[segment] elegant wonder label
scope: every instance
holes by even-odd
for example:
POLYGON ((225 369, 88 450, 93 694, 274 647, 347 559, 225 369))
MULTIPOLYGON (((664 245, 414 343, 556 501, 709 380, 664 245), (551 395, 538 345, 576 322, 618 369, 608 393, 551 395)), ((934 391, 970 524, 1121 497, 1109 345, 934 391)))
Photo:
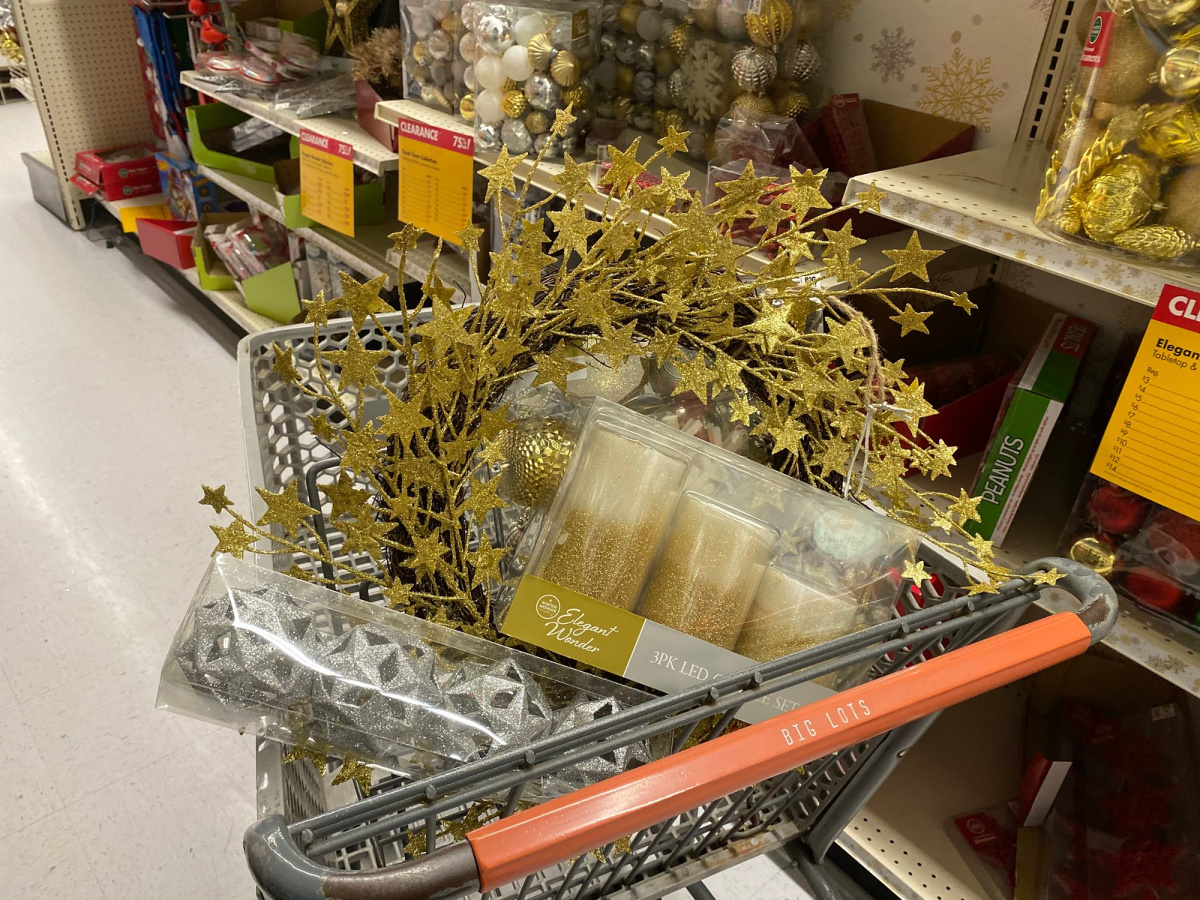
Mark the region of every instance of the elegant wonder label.
POLYGON ((1163 290, 1091 468, 1092 473, 1191 518, 1200 520, 1200 323, 1200 293, 1168 285, 1163 290))

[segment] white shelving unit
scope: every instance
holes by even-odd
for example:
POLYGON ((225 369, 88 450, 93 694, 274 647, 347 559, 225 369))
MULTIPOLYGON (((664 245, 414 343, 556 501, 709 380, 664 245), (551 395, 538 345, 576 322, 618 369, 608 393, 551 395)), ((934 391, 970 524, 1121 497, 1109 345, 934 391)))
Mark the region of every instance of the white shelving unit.
MULTIPOLYGON (((356 237, 345 236, 322 225, 293 229, 297 234, 329 253, 332 257, 349 265, 372 278, 384 275, 388 287, 395 287, 396 269, 387 259, 392 243, 389 236, 401 227, 399 222, 374 226, 356 226, 356 237)), ((199 172, 230 193, 246 202, 251 208, 283 224, 283 214, 277 203, 273 186, 261 181, 200 165, 199 172)))
POLYGON ((237 291, 214 291, 201 288, 198 274, 195 268, 190 268, 181 271, 182 276, 195 290, 204 295, 247 334, 252 334, 282 327, 280 323, 254 312, 247 307, 241 294, 237 291))
POLYGON ((880 206, 883 216, 962 244, 1146 305, 1156 304, 1165 283, 1200 291, 1200 278, 1193 272, 1148 265, 1112 252, 1102 253, 1087 246, 1052 238, 1034 225, 1032 220, 1049 156, 1041 143, 1022 141, 1008 147, 993 148, 871 174, 851 180, 849 192, 864 190, 871 181, 887 194, 880 206))
POLYGON ((300 119, 285 111, 276 110, 268 103, 217 90, 217 86, 200 73, 193 71, 181 72, 182 83, 198 92, 271 124, 292 135, 299 135, 302 128, 351 144, 354 149, 354 164, 374 174, 396 169, 398 156, 363 130, 353 118, 328 116, 300 119))

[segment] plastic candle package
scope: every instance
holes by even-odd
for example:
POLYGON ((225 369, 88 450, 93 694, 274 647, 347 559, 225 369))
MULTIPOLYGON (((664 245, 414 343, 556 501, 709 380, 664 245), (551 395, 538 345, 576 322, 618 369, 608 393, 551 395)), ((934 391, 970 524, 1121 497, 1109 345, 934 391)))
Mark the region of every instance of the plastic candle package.
MULTIPOLYGON (((899 571, 918 549, 920 533, 852 502, 833 496, 617 404, 598 399, 578 406, 580 421, 560 427, 578 430, 561 483, 549 500, 540 492, 514 556, 522 579, 502 610, 504 632, 655 688, 670 690, 680 686, 658 679, 647 654, 687 657, 710 677, 790 654, 890 619, 903 581, 899 571)), ((822 682, 837 691, 866 673, 841 671, 822 682)), ((554 420, 543 419, 531 426, 550 434, 554 420)))
POLYGON ((594 101, 594 70, 596 55, 596 5, 563 2, 521 6, 473 1, 464 4, 461 15, 467 32, 463 39, 467 55, 466 86, 471 93, 478 150, 494 153, 504 147, 513 155, 545 151, 547 158, 561 157, 564 152, 578 153, 591 118, 594 101), (557 112, 570 106, 576 120, 561 140, 549 132, 557 112))
MULTIPOLYGON (((403 775, 425 775, 541 739, 644 701, 648 696, 577 670, 221 555, 210 566, 175 637, 161 673, 157 706, 264 737, 379 766, 403 775)), ((615 754, 558 774, 540 786, 544 798, 608 777, 651 759, 652 747, 639 741, 615 754)))

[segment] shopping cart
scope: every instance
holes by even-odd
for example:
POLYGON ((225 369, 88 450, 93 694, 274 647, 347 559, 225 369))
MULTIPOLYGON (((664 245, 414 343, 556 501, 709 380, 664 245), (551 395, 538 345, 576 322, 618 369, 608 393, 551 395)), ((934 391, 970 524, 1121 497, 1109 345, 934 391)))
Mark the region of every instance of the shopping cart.
MULTIPOLYGON (((1079 654, 1102 638, 1117 620, 1117 600, 1106 581, 1070 560, 1046 560, 1031 566, 1026 575, 1052 567, 1066 575, 1061 584, 1082 606, 1014 627, 1042 590, 1028 577, 1018 577, 995 593, 971 596, 961 562, 928 544, 920 556, 937 578, 903 594, 894 619, 863 631, 639 705, 597 722, 420 780, 388 779, 347 805, 331 804, 309 763, 280 765, 277 749, 260 744, 260 781, 278 801, 244 838, 248 862, 263 894, 273 900, 399 900, 459 897, 476 891, 496 900, 581 900, 600 897, 655 898, 701 880, 707 874, 772 848, 787 847, 816 894, 835 896, 820 866, 832 843, 940 710, 1079 654), (533 807, 522 801, 528 790, 580 764, 656 738, 670 743, 670 755, 597 784, 533 807), (737 728, 734 717, 745 703, 853 667, 872 673, 866 683, 750 727, 737 728)), ((316 380, 312 328, 297 326, 246 338, 239 348, 251 480, 274 491, 289 477, 303 478, 302 500, 321 509, 317 485, 323 471, 336 474, 337 459, 312 435, 308 415, 329 413, 273 373, 273 342, 291 348, 297 371, 316 380)), ((349 335, 346 323, 330 325, 318 335, 323 350, 340 349, 349 335)), ((402 362, 395 353, 382 365, 393 391, 404 382, 402 362)), ((341 544, 335 527, 319 514, 314 525, 333 548, 341 544)), ((358 332, 364 343, 388 349, 373 325, 358 332)), ((286 569, 299 560, 283 557, 275 562, 286 569)))

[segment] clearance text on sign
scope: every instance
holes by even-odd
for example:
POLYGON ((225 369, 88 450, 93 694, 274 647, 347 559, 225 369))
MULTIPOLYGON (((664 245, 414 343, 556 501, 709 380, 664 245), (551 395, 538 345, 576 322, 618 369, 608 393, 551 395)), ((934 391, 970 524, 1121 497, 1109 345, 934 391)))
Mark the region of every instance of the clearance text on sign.
POLYGON ((458 243, 462 240, 456 234, 470 223, 472 187, 474 170, 474 135, 401 117, 398 121, 399 187, 399 220, 411 224, 445 240, 458 243))
POLYGON ((1167 285, 1162 292, 1092 467, 1093 473, 1193 519, 1200 519, 1200 293, 1167 285))
POLYGON ((343 234, 354 237, 354 174, 352 145, 302 128, 300 135, 301 214, 343 234))

